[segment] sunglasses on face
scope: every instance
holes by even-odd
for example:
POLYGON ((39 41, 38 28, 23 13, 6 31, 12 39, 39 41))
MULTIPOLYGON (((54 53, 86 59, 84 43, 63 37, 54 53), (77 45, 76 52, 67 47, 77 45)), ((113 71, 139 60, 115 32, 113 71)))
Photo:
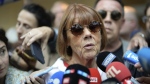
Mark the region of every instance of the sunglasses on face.
MULTIPOLYGON (((118 11, 112 11, 111 14, 111 19, 116 21, 120 19, 121 17, 121 13, 118 11)), ((107 11, 103 10, 100 10, 99 13, 104 20, 107 15, 107 11)))
MULTIPOLYGON (((76 24, 72 25, 70 29, 67 30, 70 30, 73 35, 78 36, 76 35, 81 35, 83 32, 84 28, 79 24, 76 24)), ((95 32, 93 33, 100 31, 101 23, 97 21, 95 21, 91 22, 88 26, 88 28, 91 32, 95 32)))

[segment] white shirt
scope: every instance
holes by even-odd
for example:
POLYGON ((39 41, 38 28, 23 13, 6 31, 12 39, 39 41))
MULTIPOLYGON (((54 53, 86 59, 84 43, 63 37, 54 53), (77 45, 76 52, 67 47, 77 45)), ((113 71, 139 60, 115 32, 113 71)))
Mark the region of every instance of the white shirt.
MULTIPOLYGON (((58 60, 50 67, 55 67, 51 70, 44 76, 45 82, 47 84, 50 82, 50 77, 55 73, 59 71, 61 71, 65 72, 66 68, 67 68, 64 64, 63 60, 60 58, 56 59, 58 60)), ((107 73, 103 72, 100 68, 98 68, 99 74, 100 72, 101 79, 102 81, 107 79, 106 74, 107 73)))

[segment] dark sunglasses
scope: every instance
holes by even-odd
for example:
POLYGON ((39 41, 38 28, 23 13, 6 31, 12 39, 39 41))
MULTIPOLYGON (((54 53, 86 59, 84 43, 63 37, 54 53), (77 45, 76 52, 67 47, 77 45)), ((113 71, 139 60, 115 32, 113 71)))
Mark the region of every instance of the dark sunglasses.
MULTIPOLYGON (((120 19, 121 17, 121 13, 117 11, 112 11, 111 14, 111 19, 116 21, 120 19)), ((104 10, 100 10, 99 13, 103 19, 107 16, 107 11, 104 10)))
MULTIPOLYGON (((73 35, 78 36, 76 35, 81 35, 83 32, 84 28, 79 24, 76 24, 72 25, 70 29, 67 29, 71 31, 73 35)), ((96 32, 100 31, 101 23, 97 21, 95 21, 91 22, 88 26, 88 27, 90 31, 95 33, 96 32)))

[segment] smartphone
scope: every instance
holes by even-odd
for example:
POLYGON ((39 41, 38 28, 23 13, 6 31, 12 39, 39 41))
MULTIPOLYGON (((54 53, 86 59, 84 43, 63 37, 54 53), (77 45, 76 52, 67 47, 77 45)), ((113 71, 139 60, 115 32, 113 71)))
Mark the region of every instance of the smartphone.
POLYGON ((31 52, 34 58, 38 60, 40 63, 44 64, 45 62, 43 54, 41 48, 40 44, 36 42, 34 42, 30 45, 31 51, 31 52))

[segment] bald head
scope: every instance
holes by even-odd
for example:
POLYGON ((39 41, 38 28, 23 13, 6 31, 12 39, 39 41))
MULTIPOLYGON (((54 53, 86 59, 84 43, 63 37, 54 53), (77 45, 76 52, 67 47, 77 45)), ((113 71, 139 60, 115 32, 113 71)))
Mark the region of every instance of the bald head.
POLYGON ((137 16, 136 9, 130 6, 124 6, 124 17, 125 21, 122 27, 121 26, 120 34, 122 38, 129 41, 130 39, 131 32, 135 31, 134 30, 138 29, 138 20, 137 16))
POLYGON ((58 10, 65 11, 67 9, 68 5, 67 3, 60 1, 58 1, 54 3, 51 9, 52 13, 55 13, 53 14, 57 13, 58 10))
POLYGON ((126 6, 124 7, 125 15, 126 15, 125 18, 127 17, 129 19, 137 21, 138 19, 137 18, 137 14, 136 9, 130 6, 126 6))
POLYGON ((56 28, 58 28, 63 15, 65 11, 69 5, 69 4, 66 3, 61 1, 58 1, 54 3, 51 9, 51 12, 55 15, 54 26, 56 28))

